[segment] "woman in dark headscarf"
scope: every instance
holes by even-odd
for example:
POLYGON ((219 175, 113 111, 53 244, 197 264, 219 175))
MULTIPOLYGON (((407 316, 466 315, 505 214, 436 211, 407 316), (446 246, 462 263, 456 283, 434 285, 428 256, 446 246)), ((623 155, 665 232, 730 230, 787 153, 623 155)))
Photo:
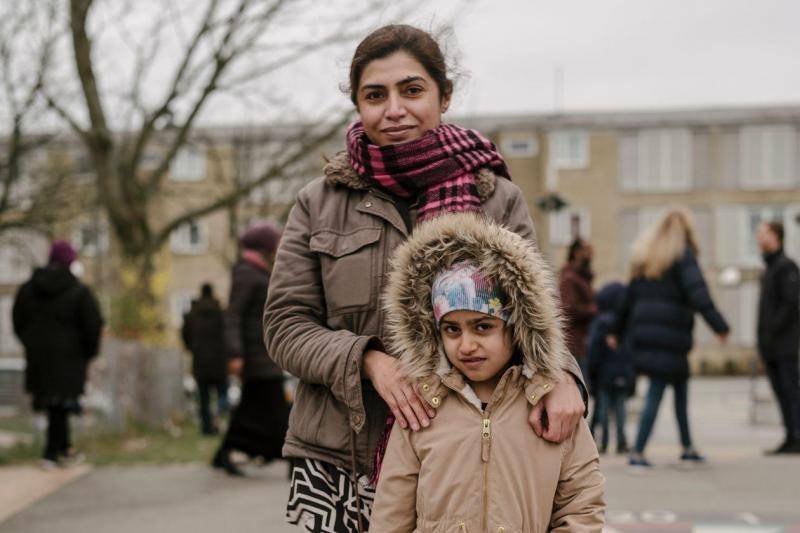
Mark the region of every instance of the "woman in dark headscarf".
POLYGON ((280 458, 288 423, 289 407, 283 392, 283 372, 267 355, 262 336, 262 317, 271 272, 281 232, 272 224, 259 224, 248 229, 240 239, 241 257, 233 269, 229 305, 226 314, 225 327, 226 345, 231 373, 240 375, 242 382, 242 391, 240 403, 233 412, 229 428, 213 460, 213 467, 224 469, 228 474, 240 476, 244 473, 231 461, 230 452, 235 449, 253 457, 261 457, 267 461, 280 458))

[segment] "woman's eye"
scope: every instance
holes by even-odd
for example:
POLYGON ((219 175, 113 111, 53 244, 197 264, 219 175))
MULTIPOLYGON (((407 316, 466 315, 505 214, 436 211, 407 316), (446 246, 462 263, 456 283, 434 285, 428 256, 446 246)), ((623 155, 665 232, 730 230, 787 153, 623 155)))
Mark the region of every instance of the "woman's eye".
POLYGON ((419 94, 423 92, 422 88, 418 86, 410 86, 405 89, 408 94, 415 95, 419 94))
POLYGON ((368 92, 365 96, 366 101, 367 100, 376 100, 382 98, 383 94, 379 91, 371 91, 373 92, 368 92))

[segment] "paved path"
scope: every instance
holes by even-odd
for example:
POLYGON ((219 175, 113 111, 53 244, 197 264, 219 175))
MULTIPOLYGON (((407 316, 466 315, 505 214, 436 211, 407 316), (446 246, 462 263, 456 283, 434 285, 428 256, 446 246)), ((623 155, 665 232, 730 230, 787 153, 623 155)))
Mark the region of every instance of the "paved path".
MULTIPOLYGON (((648 453, 657 466, 654 470, 640 475, 630 471, 623 458, 612 455, 602 457, 602 467, 607 478, 608 532, 620 531, 726 533, 800 531, 800 457, 763 457, 761 451, 779 442, 782 430, 774 425, 750 426, 748 381, 731 379, 694 379, 690 391, 692 428, 699 448, 710 457, 708 466, 687 471, 677 464, 678 445, 671 396, 667 394, 648 453)), ((283 523, 283 510, 286 494, 285 468, 282 464, 251 470, 252 476, 246 480, 228 478, 200 464, 178 466, 95 469, 0 524, 0 533, 142 533, 219 533, 224 531, 274 533, 296 531, 283 523)), ((632 438, 635 428, 631 426, 628 432, 632 438)))

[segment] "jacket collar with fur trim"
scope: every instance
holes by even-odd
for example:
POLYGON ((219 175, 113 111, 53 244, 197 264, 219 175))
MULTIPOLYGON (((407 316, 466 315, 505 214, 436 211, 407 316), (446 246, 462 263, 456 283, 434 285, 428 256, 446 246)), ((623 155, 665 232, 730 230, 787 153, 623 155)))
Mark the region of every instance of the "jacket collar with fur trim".
POLYGON ((399 355, 405 370, 411 380, 421 380, 432 375, 445 376, 452 368, 442 349, 435 323, 431 300, 431 286, 436 273, 458 261, 471 260, 498 283, 508 302, 515 345, 523 357, 523 374, 529 379, 538 373, 542 377, 555 378, 569 356, 561 329, 561 321, 550 270, 534 245, 520 236, 479 214, 461 213, 440 216, 415 228, 413 235, 394 254, 388 283, 384 296, 384 304, 387 314, 387 339, 390 351, 399 355))
MULTIPOLYGON (((349 157, 346 151, 341 151, 328 160, 323 170, 327 183, 333 186, 343 186, 350 189, 364 191, 369 190, 375 186, 375 184, 357 174, 357 172, 352 168, 349 157)), ((475 178, 478 195, 482 202, 487 200, 494 193, 496 182, 498 176, 488 169, 482 168, 476 173, 475 178)))

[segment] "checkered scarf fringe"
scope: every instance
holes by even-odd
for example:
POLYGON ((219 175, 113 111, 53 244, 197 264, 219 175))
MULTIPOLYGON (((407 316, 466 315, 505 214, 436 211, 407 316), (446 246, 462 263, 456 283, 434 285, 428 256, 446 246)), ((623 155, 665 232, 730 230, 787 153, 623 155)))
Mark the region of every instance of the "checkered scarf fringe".
POLYGON ((442 124, 416 140, 394 145, 378 146, 369 141, 361 122, 354 122, 347 131, 347 147, 352 167, 363 178, 377 182, 382 187, 403 198, 417 198, 419 206, 417 216, 418 222, 432 218, 443 212, 481 211, 481 203, 475 182, 474 173, 481 168, 488 168, 497 174, 510 179, 505 162, 493 143, 474 130, 463 128, 450 124, 442 124))

